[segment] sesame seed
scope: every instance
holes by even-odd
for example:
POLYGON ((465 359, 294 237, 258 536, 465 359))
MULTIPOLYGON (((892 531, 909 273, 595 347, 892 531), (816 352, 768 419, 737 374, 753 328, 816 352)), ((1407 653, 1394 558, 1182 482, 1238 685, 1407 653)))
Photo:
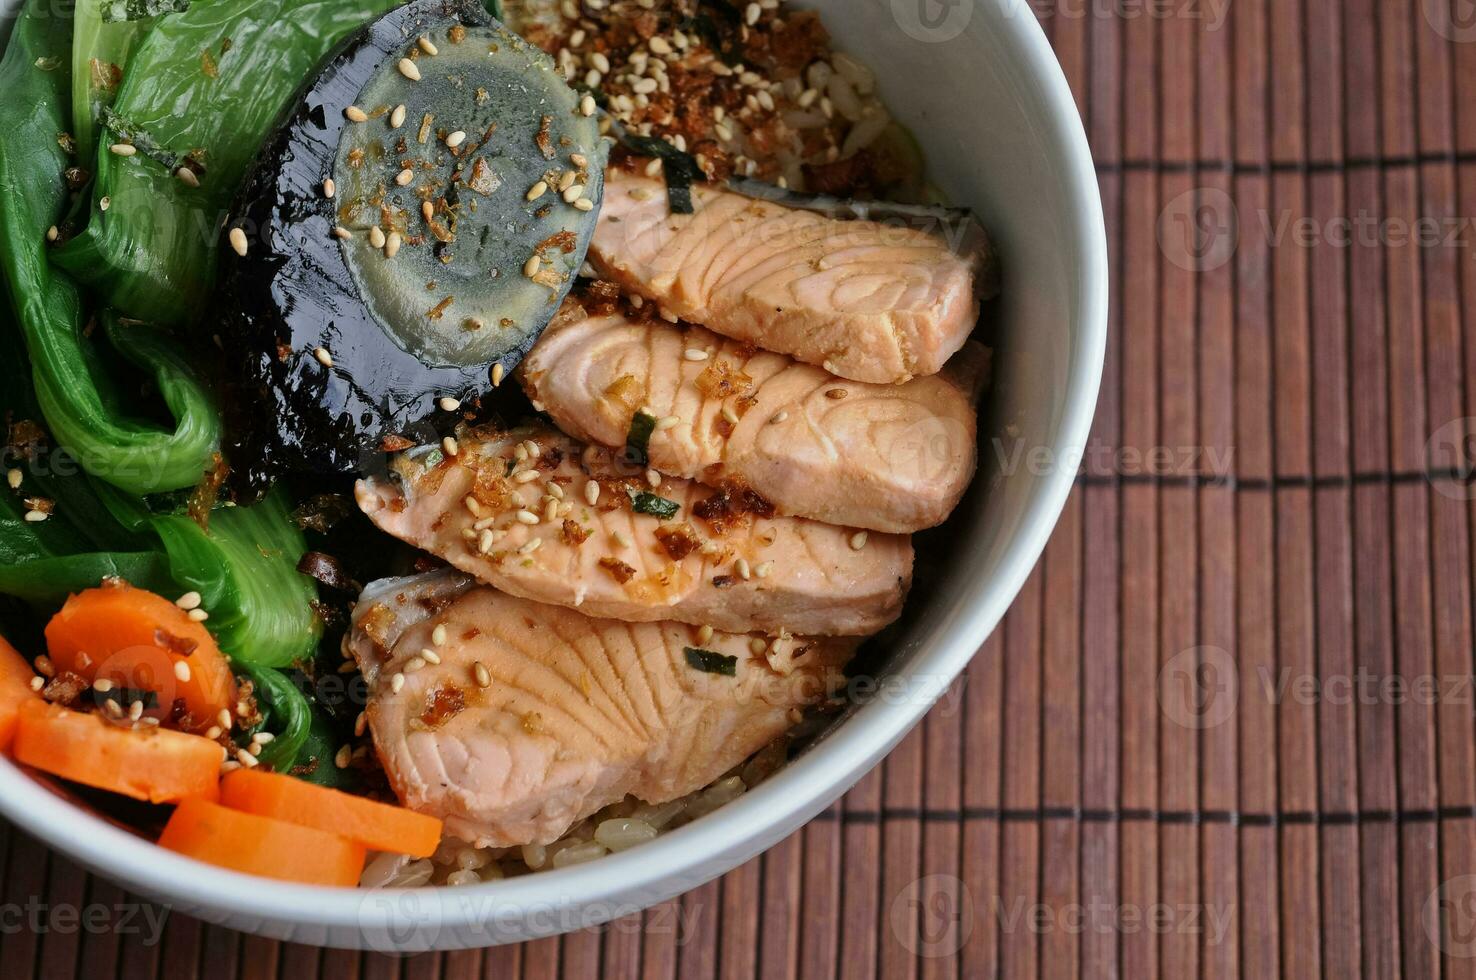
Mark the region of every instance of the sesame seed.
POLYGON ((597 505, 600 496, 601 490, 600 484, 595 479, 590 479, 585 484, 583 493, 585 501, 591 506, 597 505))
POLYGON ((341 240, 347 240, 353 237, 352 232, 341 226, 336 226, 333 230, 333 235, 341 240))
POLYGON ((37 675, 32 678, 30 682, 30 687, 32 691, 39 692, 45 687, 46 681, 44 677, 37 675))
POLYGON ((514 477, 514 481, 519 484, 525 484, 538 479, 540 475, 539 471, 535 470, 524 470, 517 473, 514 477))
POLYGON ((401 58, 397 66, 400 73, 406 78, 412 81, 420 81, 422 76, 414 61, 407 58, 401 58))
POLYGON ((356 737, 363 737, 367 728, 367 714, 361 711, 357 716, 355 721, 354 730, 356 737))
POLYGON ((489 687, 491 683, 491 677, 488 668, 481 662, 474 663, 474 674, 478 686, 485 689, 489 687))
POLYGON ((825 392, 826 398, 833 400, 842 400, 848 396, 848 390, 841 388, 832 388, 825 392))
POLYGON ((406 105, 400 104, 393 109, 390 115, 389 123, 391 128, 396 129, 403 125, 406 117, 406 105))
POLYGON ((547 486, 547 492, 550 497, 563 501, 565 495, 561 486, 551 481, 547 486))
POLYGON ((421 651, 420 658, 428 664, 434 665, 438 665, 442 663, 440 655, 430 648, 426 648, 421 651))
POLYGON ((10 468, 7 473, 7 482, 11 489, 20 489, 24 478, 23 472, 17 468, 10 468))
POLYGON ((482 508, 479 501, 473 496, 469 495, 463 499, 463 503, 466 509, 475 517, 480 517, 482 513, 482 508))
POLYGON ((386 237, 385 248, 384 246, 386 259, 393 259, 398 253, 402 246, 403 242, 402 237, 398 231, 393 231, 386 237))
POLYGON ((254 757, 259 757, 263 750, 263 746, 259 743, 253 742, 247 746, 247 751, 254 757))
POLYGON ((576 167, 583 169, 588 167, 588 159, 583 154, 575 153, 570 153, 570 160, 576 167))
POLYGON ((241 749, 236 752, 235 757, 238 762, 245 768, 255 768, 259 763, 256 757, 251 753, 245 749, 241 749))
POLYGON ((361 108, 355 105, 350 105, 344 111, 344 116, 352 122, 359 123, 366 122, 369 118, 366 112, 361 108))
POLYGON ((424 220, 428 222, 432 220, 434 216, 435 208, 432 202, 427 200, 422 202, 421 211, 424 220))
POLYGON ((370 228, 368 236, 372 248, 381 249, 385 246, 386 241, 386 237, 383 231, 380 227, 376 226, 370 228))
POLYGON ((658 158, 649 161, 644 170, 645 176, 653 178, 657 176, 662 170, 663 166, 662 161, 658 158))
MULTIPOLYGON (((233 772, 241 768, 239 764, 233 761, 223 761, 220 767, 220 771, 223 773, 228 773, 233 772)), ((223 748, 221 752, 225 752, 223 748)))
POLYGON ((543 518, 545 521, 552 522, 558 518, 559 508, 558 500, 550 500, 544 509, 543 518))
POLYGON ((647 42, 651 52, 657 55, 671 54, 673 50, 670 44, 662 37, 658 36, 654 36, 647 42))
POLYGON ((622 548, 628 548, 632 545, 629 538, 622 530, 616 529, 611 532, 611 536, 618 546, 622 548))
POLYGON ((244 231, 240 227, 229 230, 228 238, 232 248, 240 257, 245 257, 248 252, 248 242, 244 231))
POLYGON ((749 639, 749 647, 751 652, 756 655, 760 655, 764 654, 767 648, 767 644, 765 640, 761 638, 754 637, 749 639))
POLYGON ((136 155, 137 149, 134 145, 125 143, 112 144, 109 148, 110 152, 121 157, 130 157, 136 155))
POLYGON ((113 690, 114 685, 112 681, 106 678, 97 678, 94 682, 92 686, 94 690, 100 693, 107 693, 113 690))
POLYGON ((255 733, 252 738, 253 743, 265 745, 273 741, 276 736, 272 733, 263 731, 255 733))
POLYGON ((455 149, 464 143, 468 135, 463 131, 458 130, 446 135, 445 143, 448 148, 455 149))
POLYGON ((54 242, 58 240, 60 232, 57 226, 53 225, 48 228, 45 237, 48 242, 54 242))
POLYGON ((582 212, 592 212, 595 207, 595 203, 588 198, 583 197, 573 202, 573 207, 582 212))
POLYGON ((451 436, 447 436, 441 442, 442 448, 447 456, 454 457, 458 455, 459 451, 459 445, 456 439, 451 436))
POLYGON ((445 624, 439 624, 433 630, 431 639, 433 645, 439 646, 444 645, 447 639, 447 630, 445 624))
POLYGON ((662 481, 662 477, 660 473, 653 469, 647 469, 645 476, 648 483, 652 488, 657 488, 661 486, 662 481))
POLYGON ((405 680, 403 673, 397 673, 391 676, 390 685, 392 693, 397 694, 404 688, 405 680))
POLYGON ((423 669, 426 665, 426 661, 420 656, 414 656, 409 659, 404 666, 402 671, 403 675, 417 672, 423 669))
POLYGON ((581 198, 585 192, 585 186, 581 184, 573 183, 563 192, 562 197, 566 203, 573 204, 581 198))
POLYGON ((187 617, 194 622, 205 622, 209 617, 207 611, 203 609, 194 609, 187 612, 187 617))
POLYGON ((314 357, 323 367, 332 369, 333 365, 333 360, 329 351, 323 347, 319 347, 314 350, 314 357))
POLYGON ((198 177, 190 167, 180 166, 175 172, 175 176, 183 183, 187 186, 193 188, 197 188, 201 185, 198 177))
POLYGON ((395 179, 396 184, 402 187, 407 186, 414 180, 414 174, 411 169, 407 168, 399 172, 395 179))
POLYGON ((110 196, 104 196, 99 199, 98 205, 100 212, 105 212, 109 210, 111 204, 111 200, 110 196))
POLYGON ((174 674, 177 680, 183 683, 189 683, 192 678, 192 672, 188 663, 182 660, 176 662, 174 666, 174 674))
POLYGON ((221 708, 218 714, 217 719, 220 728, 224 731, 229 731, 234 723, 229 709, 221 708))
POLYGON ((47 520, 48 516, 44 511, 36 510, 28 510, 24 516, 25 521, 31 523, 40 523, 47 520))
POLYGON ((638 95, 650 95, 656 92, 659 87, 659 82, 653 78, 642 78, 632 86, 632 90, 638 95))
POLYGON ((774 563, 771 561, 766 561, 756 566, 753 570, 756 577, 762 579, 768 577, 772 570, 774 563))
POLYGON ((115 701, 109 700, 104 703, 105 710, 108 715, 114 718, 120 718, 124 715, 121 706, 115 701))
POLYGON ((494 531, 490 529, 481 529, 478 540, 477 549, 480 554, 489 554, 496 540, 496 535, 494 531))
POLYGON ((188 591, 175 600, 175 605, 179 608, 186 611, 199 608, 203 600, 201 594, 197 591, 188 591))
POLYGON ((608 74, 611 69, 611 64, 607 56, 601 52, 594 52, 589 55, 588 61, 591 66, 602 73, 608 74))
POLYGON ((731 406, 724 405, 721 410, 721 414, 724 420, 733 425, 736 425, 741 421, 735 410, 731 406))
POLYGON ((868 540, 868 533, 865 531, 860 531, 851 536, 848 543, 853 550, 859 551, 865 548, 868 540))
POLYGON ((461 403, 458 399, 448 396, 438 399, 438 407, 442 410, 448 412, 454 412, 460 409, 461 403))
POLYGON ((432 56, 437 56, 439 53, 438 49, 428 37, 422 36, 416 41, 420 49, 426 54, 432 56))
POLYGON ((770 424, 778 424, 787 420, 788 416, 788 412, 784 410, 780 411, 770 418, 770 424))
POLYGON ((540 519, 538 515, 528 510, 519 510, 516 514, 516 520, 520 523, 527 525, 536 525, 540 523, 540 519))
POLYGON ((658 308, 658 314, 665 322, 675 323, 679 322, 679 317, 674 313, 664 308, 658 308))
POLYGON ((352 746, 345 744, 340 747, 335 756, 335 766, 339 769, 346 769, 350 764, 352 760, 352 746))
POLYGON ((492 367, 492 387, 496 388, 498 385, 502 384, 502 376, 507 373, 507 369, 500 364, 494 364, 492 367))
POLYGON ((523 268, 524 277, 532 278, 537 275, 541 268, 542 264, 541 258, 536 254, 531 256, 526 262, 523 268))
POLYGON ((580 111, 583 116, 588 117, 593 116, 597 107, 595 99, 590 94, 585 94, 580 101, 580 111))
POLYGON ((323 181, 323 196, 331 200, 338 191, 338 185, 333 182, 333 178, 330 177, 323 181))
POLYGON ((704 625, 699 628, 697 636, 698 642, 704 644, 710 642, 714 634, 714 630, 712 626, 708 625, 704 625))
POLYGON ((708 351, 696 349, 687 349, 684 353, 684 357, 687 361, 696 362, 703 362, 709 359, 708 351))
POLYGON ((548 192, 549 188, 547 181, 543 180, 539 180, 527 192, 526 199, 531 202, 536 200, 548 192))
POLYGON ((522 545, 518 550, 518 555, 527 555, 531 554, 539 548, 543 544, 542 539, 538 538, 534 538, 522 545))
POLYGON ((663 431, 680 425, 682 421, 679 416, 672 415, 659 418, 654 426, 654 431, 663 431))
POLYGON ((218 739, 222 733, 222 728, 218 725, 211 725, 204 733, 204 737, 211 740, 218 739))
POLYGON ((747 560, 743 558, 738 558, 735 562, 734 566, 735 570, 739 577, 745 580, 749 580, 753 574, 747 560))

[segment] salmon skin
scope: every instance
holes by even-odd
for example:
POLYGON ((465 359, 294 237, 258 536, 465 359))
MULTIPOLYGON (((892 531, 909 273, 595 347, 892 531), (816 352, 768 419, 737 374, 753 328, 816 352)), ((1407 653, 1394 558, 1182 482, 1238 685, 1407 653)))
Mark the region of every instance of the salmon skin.
POLYGON ((976 238, 960 238, 955 245, 930 232, 891 222, 838 220, 706 184, 693 187, 694 214, 671 214, 662 182, 612 168, 588 258, 601 275, 656 303, 669 313, 735 339, 784 354, 857 382, 894 383, 937 373, 968 338, 978 321, 981 294, 993 277, 986 268, 988 249, 976 238))
POLYGON ((354 612, 345 648, 358 661, 370 690, 366 716, 384 771, 406 807, 443 818, 448 834, 483 847, 554 843, 580 820, 631 795, 651 804, 675 800, 708 785, 792 728, 804 707, 820 702, 845 685, 841 671, 858 641, 791 638, 756 655, 747 637, 717 633, 699 642, 695 628, 668 623, 629 624, 591 618, 574 611, 508 596, 452 571, 370 584, 354 612))
POLYGON ((619 448, 628 445, 632 433, 659 420, 645 447, 650 465, 660 472, 719 487, 737 483, 751 488, 786 514, 890 533, 910 533, 941 524, 954 509, 972 478, 976 461, 976 417, 969 396, 944 375, 916 379, 900 385, 876 385, 840 380, 817 367, 724 338, 700 327, 683 328, 618 312, 591 316, 573 300, 568 301, 520 368, 519 377, 529 397, 544 408, 562 430, 583 441, 619 448))
POLYGON ((675 621, 739 633, 865 636, 877 632, 898 617, 911 579, 913 552, 909 537, 863 532, 799 518, 772 516, 772 506, 749 491, 715 490, 684 479, 662 479, 657 486, 613 449, 580 444, 548 426, 541 424, 504 432, 488 429, 465 431, 453 456, 438 450, 412 450, 395 458, 392 477, 361 480, 355 488, 358 505, 381 530, 439 556, 489 585, 519 597, 580 609, 590 615, 633 622, 675 621))

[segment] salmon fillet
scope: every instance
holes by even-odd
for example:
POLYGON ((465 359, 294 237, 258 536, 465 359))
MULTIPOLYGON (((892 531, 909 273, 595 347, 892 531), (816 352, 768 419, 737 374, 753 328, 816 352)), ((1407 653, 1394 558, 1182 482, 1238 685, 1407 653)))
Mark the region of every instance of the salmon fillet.
POLYGON ((449 834, 482 847, 553 843, 583 818, 630 795, 652 804, 678 799, 709 784, 793 727, 802 708, 820 701, 844 684, 840 671, 859 641, 790 639, 764 656, 752 653, 749 638, 718 633, 699 644, 695 628, 667 623, 630 624, 590 618, 576 612, 509 596, 450 571, 370 584, 356 609, 346 647, 360 665, 371 692, 366 715, 385 774, 406 807, 443 818, 449 834), (732 677, 699 669, 688 660, 687 648, 735 658, 732 677))
POLYGON ((907 536, 871 534, 798 518, 765 516, 768 504, 750 494, 713 490, 687 480, 667 479, 654 488, 608 448, 581 445, 551 427, 540 425, 509 432, 478 430, 463 435, 455 457, 413 450, 396 458, 393 478, 361 480, 355 491, 360 508, 385 532, 437 555, 484 582, 516 596, 582 610, 589 615, 634 622, 676 621, 729 631, 823 635, 871 635, 898 617, 911 577, 913 550, 907 536), (669 520, 636 509, 679 508, 669 520), (587 503, 591 480, 599 493, 595 505, 587 503))
POLYGON ((647 442, 650 465, 660 472, 722 487, 735 482, 751 488, 786 514, 891 533, 910 533, 942 523, 954 509, 974 475, 977 420, 968 396, 942 375, 915 379, 901 385, 873 385, 839 380, 819 368, 723 338, 701 327, 679 329, 663 322, 635 321, 620 313, 587 316, 577 302, 569 302, 545 332, 519 370, 525 390, 565 432, 581 440, 618 448, 626 445, 638 412, 665 421, 647 442))
POLYGON ((693 187, 694 215, 671 214, 664 183, 612 168, 607 178, 602 209, 588 257, 601 275, 658 304, 669 313, 738 340, 820 366, 841 377, 869 383, 893 383, 937 373, 974 330, 980 312, 976 286, 985 257, 981 248, 953 249, 943 239, 925 231, 868 221, 843 221, 754 199, 707 184, 693 187))

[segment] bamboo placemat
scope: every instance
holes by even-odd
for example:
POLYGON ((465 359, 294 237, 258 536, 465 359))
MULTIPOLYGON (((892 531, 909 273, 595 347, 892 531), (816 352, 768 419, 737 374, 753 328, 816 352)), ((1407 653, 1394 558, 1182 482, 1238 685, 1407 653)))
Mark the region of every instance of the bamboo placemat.
POLYGON ((1476 695, 1473 691, 1471 437, 1476 421, 1476 234, 1476 30, 1469 0, 1035 0, 1083 111, 1097 158, 1114 265, 1112 335, 1093 450, 1042 564, 966 676, 893 755, 835 807, 765 856, 679 900, 600 930, 498 950, 400 959, 274 944, 172 915, 154 944, 146 916, 115 911, 130 899, 10 829, 0 830, 0 973, 59 977, 439 977, 862 978, 874 976, 1366 977, 1476 975, 1476 695), (80 930, 64 910, 100 917, 80 930))

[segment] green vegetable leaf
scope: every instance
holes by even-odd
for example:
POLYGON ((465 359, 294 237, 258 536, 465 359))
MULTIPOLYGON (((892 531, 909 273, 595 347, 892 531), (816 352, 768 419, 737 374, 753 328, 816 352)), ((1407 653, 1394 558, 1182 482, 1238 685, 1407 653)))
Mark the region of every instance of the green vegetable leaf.
POLYGON ((137 21, 171 13, 180 13, 190 9, 191 0, 106 0, 101 6, 101 18, 104 23, 112 23, 137 21))
POLYGON ((634 512, 657 517, 662 520, 668 520, 675 516, 680 510, 680 505, 674 501, 656 495, 651 493, 642 491, 630 494, 632 507, 634 512))
POLYGON ((264 717, 257 731, 268 731, 274 736, 261 753, 260 760, 279 772, 284 772, 296 765, 309 736, 313 718, 312 706, 297 682, 301 676, 270 669, 251 669, 246 672, 254 684, 259 707, 264 717))
POLYGON ((687 662, 691 667, 699 671, 731 677, 736 677, 737 656, 730 656, 699 648, 685 647, 684 651, 687 662))
POLYGON ((177 170, 183 158, 166 147, 161 146, 145 131, 129 123, 109 106, 102 106, 101 111, 101 119, 109 131, 121 142, 133 145, 138 153, 160 164, 166 171, 173 173, 177 170))
POLYGON ((650 439, 654 431, 657 419, 644 411, 638 410, 634 415, 630 424, 626 442, 626 459, 636 466, 647 466, 649 462, 648 448, 650 439))

